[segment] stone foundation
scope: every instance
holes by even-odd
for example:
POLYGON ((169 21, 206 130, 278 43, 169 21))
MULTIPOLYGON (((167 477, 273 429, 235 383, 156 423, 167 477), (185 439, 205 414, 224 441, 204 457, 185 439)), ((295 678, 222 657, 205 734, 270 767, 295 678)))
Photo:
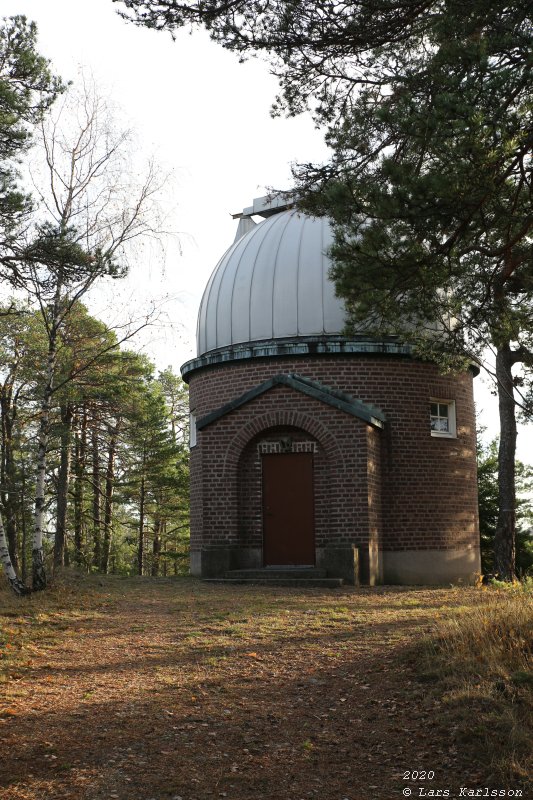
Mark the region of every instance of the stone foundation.
POLYGON ((480 575, 481 569, 479 550, 473 548, 469 550, 409 550, 397 552, 386 551, 382 553, 385 583, 394 584, 422 585, 473 584, 480 575))

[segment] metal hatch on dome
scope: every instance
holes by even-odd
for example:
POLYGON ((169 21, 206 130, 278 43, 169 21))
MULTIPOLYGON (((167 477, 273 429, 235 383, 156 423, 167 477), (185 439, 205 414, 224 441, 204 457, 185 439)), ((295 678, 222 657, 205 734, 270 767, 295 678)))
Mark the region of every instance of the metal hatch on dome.
POLYGON ((249 218, 253 216, 260 216, 265 218, 289 209, 294 207, 297 197, 294 193, 288 192, 278 192, 254 199, 252 206, 244 208, 243 211, 232 215, 233 219, 249 218))
POLYGON ((242 212, 232 214, 232 218, 239 220, 238 226, 234 240, 234 244, 253 229, 258 224, 251 218, 254 216, 260 216, 265 219, 281 212, 288 210, 294 206, 296 198, 294 194, 283 192, 269 195, 254 199, 252 206, 244 208, 242 212))

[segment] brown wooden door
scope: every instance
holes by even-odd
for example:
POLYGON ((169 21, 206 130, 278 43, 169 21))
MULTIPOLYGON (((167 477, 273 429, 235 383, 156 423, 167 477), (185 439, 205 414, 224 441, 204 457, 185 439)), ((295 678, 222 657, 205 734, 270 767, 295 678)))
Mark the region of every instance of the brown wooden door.
POLYGON ((288 454, 270 454, 262 456, 263 516, 263 553, 265 566, 284 565, 315 565, 313 473, 313 455, 308 453, 290 453, 288 454))

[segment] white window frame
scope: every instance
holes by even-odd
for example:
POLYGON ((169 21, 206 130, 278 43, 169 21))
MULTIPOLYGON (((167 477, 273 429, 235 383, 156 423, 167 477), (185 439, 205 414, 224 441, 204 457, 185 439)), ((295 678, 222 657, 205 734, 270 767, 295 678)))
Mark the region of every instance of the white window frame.
POLYGON ((450 400, 439 398, 430 398, 430 432, 432 437, 439 438, 457 438, 456 415, 456 405, 454 400, 450 400), (431 414, 431 405, 435 404, 444 405, 448 407, 448 431, 442 431, 431 429, 431 420, 434 415, 431 414))

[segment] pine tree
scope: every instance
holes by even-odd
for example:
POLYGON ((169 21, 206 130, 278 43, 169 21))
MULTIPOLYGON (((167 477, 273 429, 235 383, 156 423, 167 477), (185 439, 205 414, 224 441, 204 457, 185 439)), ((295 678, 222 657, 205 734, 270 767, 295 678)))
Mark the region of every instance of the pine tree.
POLYGON ((325 166, 301 165, 294 170, 301 207, 311 213, 330 216, 334 224, 333 273, 339 295, 347 301, 351 330, 397 335, 411 343, 415 354, 438 362, 443 369, 463 367, 473 360, 483 365, 487 349, 495 355, 494 375, 499 399, 499 517, 495 537, 495 566, 502 579, 514 579, 516 404, 531 414, 531 369, 533 365, 532 162, 532 60, 533 22, 530 3, 475 0, 468 2, 364 1, 350 3, 267 0, 221 3, 214 0, 181 3, 176 0, 124 0, 125 16, 144 26, 171 30, 192 24, 205 26, 215 40, 242 56, 265 53, 282 85, 276 109, 292 114, 311 107, 319 124, 325 125, 333 157, 325 166))
POLYGON ((16 16, 0 21, 0 252, 1 278, 12 283, 17 284, 22 232, 27 224, 32 207, 31 199, 21 187, 18 162, 28 149, 33 139, 32 134, 53 101, 63 88, 60 80, 51 74, 49 62, 37 52, 37 32, 35 24, 29 21, 23 16, 16 16))

